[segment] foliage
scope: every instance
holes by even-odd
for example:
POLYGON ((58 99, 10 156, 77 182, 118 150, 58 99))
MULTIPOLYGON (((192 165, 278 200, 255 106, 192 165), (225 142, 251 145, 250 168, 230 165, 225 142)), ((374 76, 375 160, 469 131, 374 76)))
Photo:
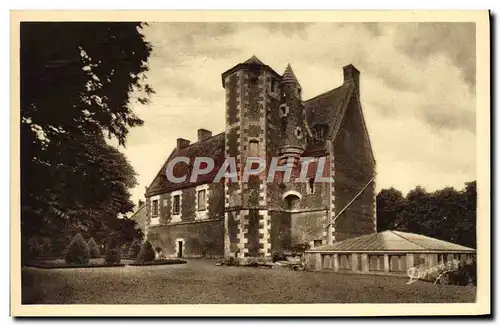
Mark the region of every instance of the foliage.
POLYGON ((141 249, 141 245, 140 240, 136 238, 133 241, 129 248, 127 257, 130 259, 136 259, 141 249))
POLYGON ((100 251, 98 246, 94 239, 95 238, 90 238, 87 244, 89 244, 88 245, 90 252, 90 257, 93 258, 99 258, 100 256, 100 251))
POLYGON ((39 242, 37 238, 28 238, 24 236, 22 236, 21 241, 22 262, 23 264, 28 262, 29 261, 38 257, 43 253, 43 249, 39 242))
POLYGON ((106 143, 106 138, 112 138, 124 146, 129 129, 143 123, 130 108, 133 101, 146 103, 152 90, 146 82, 147 63, 152 46, 143 39, 140 22, 100 23, 22 22, 20 30, 21 48, 20 52, 21 132, 21 225, 23 234, 55 238, 55 250, 61 252, 60 247, 69 234, 79 233, 91 235, 99 242, 105 238, 102 233, 122 232, 123 227, 130 231, 130 226, 116 221, 118 216, 133 210, 129 189, 136 185, 135 172, 123 154, 114 147, 106 143))
POLYGON ((158 246, 154 248, 156 249, 155 250, 158 254, 162 252, 163 248, 162 250, 162 247, 158 246))
POLYGON ((90 255, 90 250, 87 244, 82 236, 78 233, 73 239, 69 245, 67 249, 65 261, 69 264, 76 264, 83 265, 89 263, 90 255))
POLYGON ((405 198, 401 192, 393 188, 381 190, 377 196, 377 232, 392 229, 421 234, 473 248, 476 248, 476 200, 477 196, 476 181, 466 183, 464 189, 459 190, 449 187, 429 193, 421 186, 409 191, 405 198))
POLYGON ((154 260, 155 258, 155 252, 153 249, 152 245, 149 241, 145 241, 142 246, 140 251, 137 257, 137 261, 141 263, 144 262, 150 262, 154 260))
POLYGON ((118 244, 115 238, 114 237, 110 237, 106 245, 105 262, 108 264, 116 264, 120 263, 121 259, 121 252, 118 246, 118 244))

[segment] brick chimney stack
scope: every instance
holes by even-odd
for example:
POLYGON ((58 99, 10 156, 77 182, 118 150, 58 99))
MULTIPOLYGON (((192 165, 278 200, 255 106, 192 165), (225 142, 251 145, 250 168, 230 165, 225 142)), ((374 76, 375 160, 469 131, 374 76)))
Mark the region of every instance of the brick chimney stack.
POLYGON ((204 129, 198 129, 197 133, 198 135, 198 140, 199 142, 209 138, 212 137, 212 132, 208 130, 204 129))
POLYGON ((190 141, 182 138, 177 138, 177 149, 179 150, 184 148, 190 145, 190 141))
POLYGON ((345 83, 350 80, 353 81, 356 87, 358 95, 359 97, 360 91, 359 79, 360 73, 359 71, 354 65, 350 64, 343 67, 344 80, 344 84, 345 83))

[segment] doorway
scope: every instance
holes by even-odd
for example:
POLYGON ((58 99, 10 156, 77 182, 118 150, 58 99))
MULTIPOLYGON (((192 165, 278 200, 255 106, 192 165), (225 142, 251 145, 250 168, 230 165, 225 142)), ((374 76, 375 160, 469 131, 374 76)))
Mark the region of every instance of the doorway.
POLYGON ((181 258, 183 257, 183 253, 184 241, 182 240, 178 240, 177 243, 177 258, 181 258))

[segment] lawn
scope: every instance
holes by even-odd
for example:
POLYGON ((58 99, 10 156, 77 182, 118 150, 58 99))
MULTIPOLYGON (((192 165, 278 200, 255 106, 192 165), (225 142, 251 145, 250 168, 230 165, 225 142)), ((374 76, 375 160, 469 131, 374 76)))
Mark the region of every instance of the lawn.
POLYGON ((398 303, 474 302, 476 287, 442 286, 421 281, 407 286, 405 278, 320 272, 304 272, 281 269, 265 269, 246 267, 215 266, 213 261, 191 260, 187 264, 155 266, 131 266, 108 268, 70 269, 57 269, 45 270, 34 268, 23 268, 22 276, 23 286, 23 303, 28 304, 176 304, 269 303, 398 303))

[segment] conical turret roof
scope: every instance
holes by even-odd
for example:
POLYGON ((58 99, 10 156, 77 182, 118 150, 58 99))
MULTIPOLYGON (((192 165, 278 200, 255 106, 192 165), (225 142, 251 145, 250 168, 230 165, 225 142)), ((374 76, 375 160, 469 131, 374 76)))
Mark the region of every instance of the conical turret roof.
POLYGON ((282 77, 282 82, 285 83, 296 83, 300 85, 292 69, 290 64, 288 64, 282 77))

